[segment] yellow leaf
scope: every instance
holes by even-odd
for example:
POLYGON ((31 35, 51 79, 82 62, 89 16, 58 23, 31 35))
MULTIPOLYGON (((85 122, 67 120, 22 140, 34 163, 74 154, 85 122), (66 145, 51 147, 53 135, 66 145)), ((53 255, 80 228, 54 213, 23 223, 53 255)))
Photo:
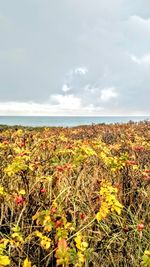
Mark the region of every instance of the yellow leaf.
POLYGON ((80 263, 84 263, 85 262, 85 258, 84 254, 81 253, 83 252, 78 251, 77 256, 78 254, 78 259, 80 263))
POLYGON ((5 195, 4 187, 2 186, 0 186, 0 195, 5 195))
POLYGON ((117 213, 119 216, 121 213, 121 208, 117 206, 115 206, 114 209, 117 213))
POLYGON ((88 243, 86 242, 82 242, 82 246, 85 248, 89 247, 88 246, 88 243))
POLYGON ((28 260, 28 258, 26 258, 23 263, 23 267, 33 267, 31 265, 31 261, 28 260))
POLYGON ((10 236, 17 241, 21 242, 22 243, 23 243, 23 239, 21 235, 22 234, 15 232, 17 233, 14 233, 10 236))
POLYGON ((132 166, 133 170, 139 170, 139 166, 135 165, 132 166))
POLYGON ((96 214, 96 218, 98 222, 102 220, 102 217, 101 212, 99 212, 96 214))
POLYGON ((7 266, 11 265, 10 264, 10 260, 8 256, 0 255, 0 267, 7 266))
POLYGON ((79 250, 81 245, 81 240, 82 238, 80 234, 78 234, 74 239, 76 243, 76 246, 79 250))
POLYGON ((43 223, 44 226, 46 223, 51 221, 51 219, 49 215, 48 215, 46 216, 45 217, 43 223))
POLYGON ((41 232, 37 231, 36 230, 35 234, 37 237, 42 238, 43 236, 41 232))
POLYGON ((24 189, 21 189, 19 192, 20 195, 25 195, 26 193, 24 189))
POLYGON ((41 241, 41 246, 45 249, 49 249, 50 248, 50 244, 51 244, 48 240, 44 239, 42 240, 41 241))
POLYGON ((50 182, 51 180, 52 182, 52 176, 46 176, 46 178, 45 176, 46 180, 50 182))
POLYGON ((35 220, 39 217, 39 213, 38 212, 32 216, 32 220, 34 221, 35 220))
POLYGON ((52 230, 52 226, 51 225, 47 225, 44 227, 44 231, 49 232, 53 231, 52 230))

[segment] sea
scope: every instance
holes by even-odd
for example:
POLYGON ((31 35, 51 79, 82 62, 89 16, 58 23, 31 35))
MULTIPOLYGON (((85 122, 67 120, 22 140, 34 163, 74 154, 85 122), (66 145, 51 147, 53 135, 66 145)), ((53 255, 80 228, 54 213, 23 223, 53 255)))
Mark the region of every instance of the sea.
POLYGON ((0 116, 0 125, 17 126, 39 127, 51 127, 55 126, 58 127, 72 127, 82 125, 104 124, 111 124, 132 122, 149 121, 150 117, 150 116, 98 116, 0 116))

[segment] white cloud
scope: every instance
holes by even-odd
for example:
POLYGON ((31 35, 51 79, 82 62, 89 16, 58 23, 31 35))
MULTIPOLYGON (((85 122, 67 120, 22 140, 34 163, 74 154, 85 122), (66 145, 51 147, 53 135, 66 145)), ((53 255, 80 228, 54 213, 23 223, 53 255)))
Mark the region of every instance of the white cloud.
POLYGON ((95 108, 93 104, 83 106, 80 99, 71 95, 67 96, 57 95, 53 95, 51 99, 52 100, 56 102, 55 104, 49 103, 45 103, 41 104, 33 102, 27 102, 29 103, 21 102, 1 102, 0 105, 0 116, 25 116, 23 115, 30 116, 61 116, 66 115, 71 116, 77 116, 77 115, 81 116, 96 115, 100 115, 103 110, 103 108, 101 107, 95 108))
POLYGON ((117 98, 118 97, 118 93, 117 93, 115 88, 111 87, 110 88, 106 88, 102 90, 101 91, 101 96, 100 97, 101 101, 106 102, 110 101, 112 98, 117 98))
POLYGON ((59 106, 59 108, 68 109, 73 109, 73 110, 81 107, 81 99, 71 94, 67 95, 57 94, 53 95, 51 95, 50 100, 51 101, 55 104, 59 106))
POLYGON ((2 1, 0 13, 0 34, 2 41, 0 45, 0 108, 6 114, 1 106, 3 101, 15 101, 12 106, 9 102, 5 104, 5 111, 12 115, 10 108, 17 114, 63 114, 86 114, 86 110, 93 110, 89 112, 104 114, 108 113, 112 115, 128 112, 130 114, 137 109, 142 112, 150 112, 150 104, 149 86, 150 80, 149 69, 149 57, 144 55, 150 53, 149 47, 150 41, 150 27, 149 0, 139 0, 135 1, 127 0, 114 0, 112 8, 108 8, 112 2, 111 0, 99 1, 95 1, 94 6, 91 0, 60 1, 60 13, 56 1, 43 1, 46 3, 41 7, 42 0, 32 0, 27 2, 25 9, 20 1, 17 7, 13 0, 8 8, 6 1, 2 1), (117 99, 116 90, 111 91, 107 88, 115 86, 118 88, 119 97, 117 99), (34 2, 34 10, 40 10, 40 16, 37 16, 37 12, 33 12, 33 7, 32 2, 34 2), (20 101, 24 102, 32 100, 35 103, 17 103, 20 101), (48 102, 50 95, 58 95, 48 102), (28 23, 26 23, 26 10, 28 10, 28 23), (105 106, 105 111, 98 107, 100 105, 105 106), (64 98, 64 95, 73 95, 70 97, 64 98), (11 12, 5 12, 9 8, 11 12), (59 26, 61 20, 61 30, 59 26), (128 55, 133 55, 131 59, 128 55), (69 18, 71 23, 67 22, 69 18), (71 102, 70 105, 65 102, 71 102), (7 15, 6 19, 3 15, 7 15), (57 18, 59 14, 59 21, 57 18))
POLYGON ((130 58, 131 56, 131 60, 138 64, 140 64, 140 62, 139 58, 135 57, 137 56, 131 55, 130 58))
POLYGON ((141 17, 136 15, 133 15, 129 17, 129 21, 137 25, 148 28, 149 30, 150 28, 150 19, 148 18, 149 19, 145 19, 141 17))
POLYGON ((43 115, 48 114, 50 110, 49 109, 49 105, 45 104, 40 104, 32 102, 27 102, 29 103, 23 102, 3 102, 1 103, 0 104, 0 115, 34 115, 43 115))
POLYGON ((85 92, 94 94, 95 93, 99 91, 100 89, 96 87, 92 86, 88 84, 86 86, 85 84, 84 90, 85 92))
POLYGON ((135 55, 131 55, 131 60, 140 65, 146 66, 146 67, 150 66, 150 54, 147 54, 142 57, 136 57, 135 55))
MULTIPOLYGON (((76 101, 75 106, 71 108, 68 104, 66 107, 66 100, 67 98, 62 98, 57 96, 56 98, 58 102, 56 103, 58 104, 45 103, 41 104, 33 102, 27 102, 29 103, 21 102, 0 102, 0 116, 54 116, 111 116, 124 116, 141 116, 141 115, 149 117, 149 113, 144 112, 139 110, 133 111, 135 112, 125 109, 121 109, 123 110, 116 109, 110 110, 108 106, 105 110, 103 107, 96 107, 92 104, 91 104, 84 106, 82 105, 81 101, 77 100, 76 101)), ((72 97, 68 97, 69 101, 71 99, 75 99, 75 97, 71 96, 72 97)))
POLYGON ((77 68, 76 68, 74 72, 76 73, 74 74, 85 75, 86 74, 88 70, 86 70, 88 69, 83 67, 79 67, 77 68))
POLYGON ((69 86, 66 84, 64 84, 62 88, 62 91, 66 93, 67 92, 69 92, 71 90, 69 86))

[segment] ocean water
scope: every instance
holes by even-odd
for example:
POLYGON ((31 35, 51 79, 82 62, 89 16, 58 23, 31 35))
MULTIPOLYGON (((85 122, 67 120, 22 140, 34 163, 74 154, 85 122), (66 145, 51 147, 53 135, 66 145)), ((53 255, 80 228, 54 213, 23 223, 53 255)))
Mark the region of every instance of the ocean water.
POLYGON ((0 116, 0 125, 4 125, 15 126, 13 125, 30 126, 38 127, 45 126, 57 126, 70 127, 82 125, 88 125, 106 123, 104 124, 121 123, 125 123, 131 121, 137 122, 141 121, 148 120, 150 119, 150 116, 127 116, 129 117, 113 116, 96 117, 92 116, 90 117, 82 116, 0 116))

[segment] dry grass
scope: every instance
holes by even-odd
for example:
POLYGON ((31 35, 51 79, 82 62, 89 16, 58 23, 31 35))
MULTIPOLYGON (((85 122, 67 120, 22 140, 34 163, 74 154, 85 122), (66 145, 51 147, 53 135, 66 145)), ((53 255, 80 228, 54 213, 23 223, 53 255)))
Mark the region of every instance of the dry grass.
MULTIPOLYGON (((43 128, 39 129, 15 128, 1 129, 0 136, 0 200, 1 204, 0 221, 0 245, 7 243, 4 249, 0 247, 0 260, 2 255, 8 256, 11 261, 9 266, 23 266, 23 262, 27 258, 32 262, 32 266, 87 266, 104 267, 121 266, 126 267, 141 266, 144 251, 150 249, 150 141, 150 125, 147 121, 136 124, 132 123, 120 125, 103 125, 83 126, 69 129, 65 128, 43 128), (99 221, 96 220, 96 215, 102 204, 103 199, 99 192, 103 181, 108 181, 118 190, 117 197, 124 207, 120 215, 110 210, 108 216, 99 221), (88 243, 88 247, 83 252, 83 261, 79 261, 78 249, 75 237, 77 233, 82 233, 82 241, 88 243), (56 251, 59 245, 59 240, 63 240, 63 246, 68 253, 65 263, 60 264, 56 251), (51 240, 46 242, 47 248, 41 244, 42 238, 35 234, 37 230, 51 240), (44 225, 48 225, 52 228, 46 229, 44 225), (48 216, 47 223, 43 220, 48 216)), ((5 266, 0 261, 0 266, 5 266)))

